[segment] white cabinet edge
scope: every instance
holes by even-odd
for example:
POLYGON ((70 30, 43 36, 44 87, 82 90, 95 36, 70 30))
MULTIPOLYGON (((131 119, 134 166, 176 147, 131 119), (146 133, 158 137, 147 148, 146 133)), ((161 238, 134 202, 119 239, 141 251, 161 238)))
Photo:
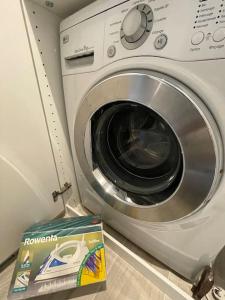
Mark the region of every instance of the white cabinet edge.
POLYGON ((31 1, 21 0, 22 7, 29 41, 35 70, 43 107, 52 147, 56 166, 61 189, 64 185, 64 183, 68 182, 72 184, 72 188, 68 192, 63 195, 64 202, 74 206, 77 201, 79 201, 79 197, 73 162, 71 154, 68 133, 64 102, 61 73, 60 59, 57 59, 57 55, 59 58, 59 39, 58 26, 61 20, 59 17, 51 13, 46 9, 36 4, 31 1), (54 72, 55 68, 57 68, 57 72, 54 72), (48 43, 45 42, 47 38, 48 43), (43 37, 43 42, 41 43, 43 37))

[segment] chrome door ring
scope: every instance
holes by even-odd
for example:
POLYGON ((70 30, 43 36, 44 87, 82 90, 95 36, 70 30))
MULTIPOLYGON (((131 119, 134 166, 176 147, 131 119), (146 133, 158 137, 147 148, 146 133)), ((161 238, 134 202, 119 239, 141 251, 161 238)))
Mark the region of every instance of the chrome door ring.
POLYGON ((208 201, 213 194, 221 176, 220 174, 222 163, 222 145, 218 128, 214 120, 200 99, 190 90, 174 79, 166 75, 155 72, 140 70, 135 70, 118 73, 105 79, 93 87, 82 101, 77 114, 74 127, 74 137, 77 156, 80 166, 85 176, 90 184, 100 196, 103 199, 114 208, 122 213, 134 218, 151 222, 166 222, 176 220, 184 217, 192 213, 208 201), (178 187, 171 197, 159 204, 148 206, 142 206, 126 201, 126 193, 118 188, 104 176, 98 168, 93 171, 91 153, 90 120, 95 112, 106 104, 118 101, 129 101, 139 103, 150 108, 161 116, 170 125, 177 137, 181 145, 184 163, 184 169, 182 178, 178 187))

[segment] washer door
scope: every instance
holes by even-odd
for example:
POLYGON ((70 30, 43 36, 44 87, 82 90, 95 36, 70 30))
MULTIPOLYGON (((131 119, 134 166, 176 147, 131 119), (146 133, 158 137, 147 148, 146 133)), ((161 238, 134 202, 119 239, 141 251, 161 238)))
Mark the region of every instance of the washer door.
POLYGON ((104 201, 122 213, 134 218, 151 222, 166 222, 175 220, 185 217, 207 202, 214 192, 220 177, 222 161, 222 148, 218 130, 215 122, 199 98, 184 86, 168 76, 153 72, 144 71, 138 72, 132 72, 120 73, 106 79, 91 89, 80 105, 75 122, 74 133, 75 146, 80 167, 88 181, 104 201))

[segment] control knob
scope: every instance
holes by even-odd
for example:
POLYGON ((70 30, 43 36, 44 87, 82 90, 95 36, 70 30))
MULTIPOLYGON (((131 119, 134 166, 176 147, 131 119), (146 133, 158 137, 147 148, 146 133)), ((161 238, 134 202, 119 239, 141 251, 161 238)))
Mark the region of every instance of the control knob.
POLYGON ((152 29, 153 23, 153 13, 150 7, 147 5, 142 4, 142 5, 135 6, 135 7, 131 9, 125 17, 122 24, 121 29, 120 36, 121 34, 121 41, 124 47, 128 49, 134 49, 140 47, 145 41, 150 33, 152 29))

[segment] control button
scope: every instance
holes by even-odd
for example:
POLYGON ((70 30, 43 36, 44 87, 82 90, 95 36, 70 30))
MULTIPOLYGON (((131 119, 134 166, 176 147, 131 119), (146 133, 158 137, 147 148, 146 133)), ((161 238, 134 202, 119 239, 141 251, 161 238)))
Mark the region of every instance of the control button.
POLYGON ((157 36, 154 43, 155 48, 158 50, 162 49, 166 46, 168 38, 167 37, 165 34, 160 34, 162 35, 157 36))
POLYGON ((203 41, 205 36, 203 32, 200 31, 200 32, 195 33, 192 37, 191 43, 194 45, 198 45, 203 41))
POLYGON ((111 58, 115 56, 116 52, 116 47, 113 45, 109 46, 109 47, 107 51, 108 58, 109 57, 111 58))
POLYGON ((213 39, 215 42, 219 42, 224 40, 225 38, 225 27, 221 28, 220 28, 215 31, 213 35, 213 39))

